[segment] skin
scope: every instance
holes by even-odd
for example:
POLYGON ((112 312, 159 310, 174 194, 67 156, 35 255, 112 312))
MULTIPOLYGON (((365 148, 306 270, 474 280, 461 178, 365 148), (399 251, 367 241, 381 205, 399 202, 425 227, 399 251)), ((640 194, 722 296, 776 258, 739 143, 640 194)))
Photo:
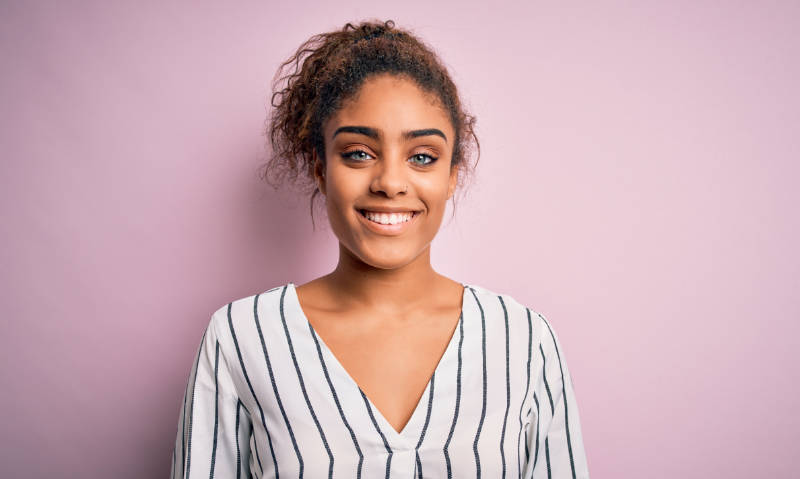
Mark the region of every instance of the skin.
POLYGON ((333 272, 296 287, 302 310, 318 335, 383 416, 398 432, 402 431, 415 409, 458 324, 464 291, 463 285, 436 272, 430 264, 430 244, 440 228, 447 201, 454 194, 458 169, 451 166, 454 130, 449 118, 436 97, 424 92, 411 79, 382 73, 367 79, 357 94, 324 124, 326 166, 316 159, 315 179, 324 197, 331 228, 339 241, 339 261, 333 272), (370 230, 356 207, 377 205, 401 207, 421 211, 409 228, 399 235, 389 235, 370 230), (378 139, 354 132, 333 133, 342 126, 366 126, 381 132, 378 139), (410 139, 402 138, 401 131, 438 128, 446 137, 426 135, 410 139))

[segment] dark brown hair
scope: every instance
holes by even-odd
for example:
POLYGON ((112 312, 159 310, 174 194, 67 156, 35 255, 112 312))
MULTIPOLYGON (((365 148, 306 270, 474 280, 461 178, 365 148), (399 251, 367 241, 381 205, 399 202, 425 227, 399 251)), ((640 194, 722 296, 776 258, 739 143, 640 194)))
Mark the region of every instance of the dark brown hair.
POLYGON ((387 73, 406 77, 416 82, 421 89, 436 96, 449 116, 455 131, 455 138, 450 167, 459 167, 458 185, 462 186, 474 170, 479 156, 479 144, 474 129, 476 119, 465 111, 456 88, 445 66, 433 50, 408 30, 397 28, 392 20, 382 21, 365 21, 357 25, 348 23, 340 30, 314 35, 302 44, 293 55, 280 66, 273 82, 271 104, 274 108, 269 119, 266 133, 270 140, 272 153, 260 176, 276 189, 286 181, 301 185, 306 192, 312 192, 310 209, 313 223, 314 199, 320 192, 314 180, 313 152, 316 151, 324 169, 326 159, 323 125, 342 105, 356 94, 366 78, 374 74, 387 73), (478 156, 471 162, 473 150, 477 150, 478 156))

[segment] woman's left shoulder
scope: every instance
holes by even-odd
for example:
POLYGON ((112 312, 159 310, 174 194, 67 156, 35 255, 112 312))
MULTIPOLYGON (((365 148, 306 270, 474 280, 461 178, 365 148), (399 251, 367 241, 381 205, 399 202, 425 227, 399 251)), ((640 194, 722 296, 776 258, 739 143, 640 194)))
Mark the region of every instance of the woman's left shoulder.
POLYGON ((474 295, 476 300, 484 302, 489 301, 494 301, 516 309, 529 309, 533 311, 535 310, 522 303, 510 294, 502 292, 480 285, 468 283, 463 283, 467 288, 474 295))
POLYGON ((511 337, 526 338, 535 351, 541 349, 541 354, 548 357, 552 356, 562 359, 563 354, 562 345, 556 330, 547 316, 538 309, 515 299, 512 295, 477 285, 464 283, 475 303, 474 311, 477 316, 479 310, 488 321, 487 324, 493 324, 497 327, 506 326, 511 337))
POLYGON ((543 314, 540 313, 538 309, 519 301, 511 294, 502 292, 479 285, 464 283, 473 299, 478 306, 484 310, 484 314, 495 313, 516 318, 519 317, 537 326, 546 321, 543 314))

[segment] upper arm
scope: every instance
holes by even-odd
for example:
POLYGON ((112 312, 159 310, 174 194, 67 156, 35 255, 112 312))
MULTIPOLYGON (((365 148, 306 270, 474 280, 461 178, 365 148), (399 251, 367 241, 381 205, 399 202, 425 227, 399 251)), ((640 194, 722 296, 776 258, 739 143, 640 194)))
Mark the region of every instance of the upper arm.
POLYGON ((534 324, 538 325, 538 342, 535 346, 534 354, 538 356, 538 369, 534 381, 534 406, 531 412, 531 426, 528 431, 528 438, 532 448, 530 456, 530 468, 527 477, 537 478, 588 478, 588 467, 585 454, 579 415, 573 383, 561 343, 549 322, 540 313, 533 313, 539 318, 534 324))
POLYGON ((250 417, 240 400, 232 377, 228 353, 223 345, 227 344, 220 332, 221 310, 212 316, 200 341, 188 379, 178 420, 178 428, 173 453, 172 478, 213 477, 212 471, 219 477, 249 477, 249 439, 252 429, 250 417))

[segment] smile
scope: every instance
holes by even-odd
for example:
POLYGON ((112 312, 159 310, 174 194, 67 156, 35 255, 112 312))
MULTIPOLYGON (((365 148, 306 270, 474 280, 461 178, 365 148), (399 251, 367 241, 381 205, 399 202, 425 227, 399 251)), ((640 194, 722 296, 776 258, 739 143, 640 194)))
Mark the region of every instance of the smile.
POLYGON ((359 210, 360 213, 369 220, 376 223, 384 225, 393 225, 409 221, 418 213, 413 211, 393 213, 374 212, 366 210, 359 210))
POLYGON ((400 234, 413 224, 415 219, 420 215, 421 211, 410 211, 389 213, 359 209, 359 216, 368 229, 378 234, 391 235, 396 235, 400 234))

